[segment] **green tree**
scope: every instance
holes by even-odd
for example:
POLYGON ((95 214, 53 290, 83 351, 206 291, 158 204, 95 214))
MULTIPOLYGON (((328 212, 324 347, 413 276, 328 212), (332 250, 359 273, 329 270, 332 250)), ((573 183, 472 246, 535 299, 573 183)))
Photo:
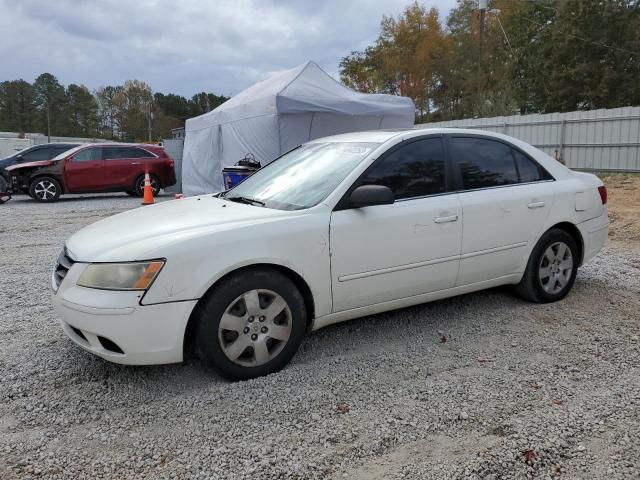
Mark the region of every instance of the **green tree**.
POLYGON ((68 129, 67 133, 75 136, 90 137, 96 137, 98 134, 98 103, 96 99, 88 89, 83 85, 70 84, 67 88, 66 92, 67 100, 67 117, 68 129))
POLYGON ((105 86, 99 88, 95 93, 98 106, 98 112, 100 135, 112 139, 116 139, 119 131, 118 118, 118 108, 116 102, 116 97, 121 91, 123 87, 117 86, 105 86))
POLYGON ((64 111, 66 108, 66 97, 64 87, 60 84, 55 76, 49 73, 44 73, 37 77, 33 85, 35 92, 36 104, 41 116, 41 124, 43 127, 43 132, 49 136, 62 129, 64 121, 64 111))
POLYGON ((37 117, 35 97, 35 92, 31 84, 21 79, 20 80, 6 81, 0 83, 0 131, 7 131, 28 132, 33 131, 37 124, 37 117))
POLYGON ((151 88, 145 82, 138 80, 127 80, 119 91, 116 92, 113 98, 115 109, 115 119, 118 126, 118 137, 123 140, 130 141, 143 141, 149 139, 153 114, 153 94, 151 88))
POLYGON ((214 109, 229 99, 223 96, 218 96, 211 93, 202 92, 193 96, 189 101, 190 109, 190 117, 200 115, 208 112, 214 109))

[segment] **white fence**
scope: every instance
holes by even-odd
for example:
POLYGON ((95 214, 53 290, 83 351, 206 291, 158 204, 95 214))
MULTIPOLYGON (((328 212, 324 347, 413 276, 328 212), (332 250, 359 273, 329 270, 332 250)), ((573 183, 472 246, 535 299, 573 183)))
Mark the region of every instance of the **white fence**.
POLYGON ((458 120, 416 125, 416 128, 443 127, 469 128, 494 131, 515 137, 533 145, 565 163, 570 168, 598 171, 640 172, 640 107, 622 107, 622 108, 560 113, 506 116, 489 118, 458 120))

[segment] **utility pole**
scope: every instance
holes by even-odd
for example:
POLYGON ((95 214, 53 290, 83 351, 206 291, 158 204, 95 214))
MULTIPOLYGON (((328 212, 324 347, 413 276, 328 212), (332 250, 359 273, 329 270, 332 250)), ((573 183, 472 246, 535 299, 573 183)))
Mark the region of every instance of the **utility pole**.
POLYGON ((482 57, 482 54, 484 43, 485 16, 487 8, 488 0, 478 0, 478 4, 480 17, 479 35, 479 39, 480 53, 482 57))
POLYGON ((479 103, 481 101, 482 89, 482 81, 484 74, 483 53, 484 43, 485 18, 488 2, 488 0, 478 0, 479 18, 479 48, 478 71, 477 89, 478 101, 479 103))
POLYGON ((47 129, 48 139, 48 143, 51 143, 51 139, 50 120, 50 103, 48 99, 47 101, 46 109, 47 129))
POLYGON ((150 144, 152 141, 152 102, 150 102, 149 105, 148 124, 148 140, 150 144))

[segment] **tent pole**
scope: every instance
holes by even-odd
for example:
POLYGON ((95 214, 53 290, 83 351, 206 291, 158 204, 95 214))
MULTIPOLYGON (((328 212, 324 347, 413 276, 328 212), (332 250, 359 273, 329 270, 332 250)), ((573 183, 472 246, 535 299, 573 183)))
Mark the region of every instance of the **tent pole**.
POLYGON ((283 153, 282 151, 281 136, 281 132, 280 113, 276 114, 276 119, 278 131, 278 135, 279 149, 278 155, 280 155, 283 153))
POLYGON ((315 115, 316 112, 313 112, 312 115, 310 123, 308 137, 308 141, 312 140, 311 139, 311 137, 312 127, 315 115))

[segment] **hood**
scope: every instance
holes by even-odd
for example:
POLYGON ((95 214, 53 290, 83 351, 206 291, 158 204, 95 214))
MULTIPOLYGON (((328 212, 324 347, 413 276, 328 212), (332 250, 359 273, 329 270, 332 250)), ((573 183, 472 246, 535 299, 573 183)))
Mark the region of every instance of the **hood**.
POLYGON ((66 243, 67 249, 74 260, 84 262, 108 262, 143 260, 163 257, 163 247, 189 238, 246 226, 301 214, 301 211, 285 211, 270 209, 222 200, 211 195, 168 201, 135 209, 103 219, 82 229, 68 239, 66 243))
POLYGON ((40 160, 42 161, 37 161, 22 163, 15 164, 5 168, 7 171, 11 171, 23 168, 39 167, 52 165, 55 162, 51 160, 40 160))

